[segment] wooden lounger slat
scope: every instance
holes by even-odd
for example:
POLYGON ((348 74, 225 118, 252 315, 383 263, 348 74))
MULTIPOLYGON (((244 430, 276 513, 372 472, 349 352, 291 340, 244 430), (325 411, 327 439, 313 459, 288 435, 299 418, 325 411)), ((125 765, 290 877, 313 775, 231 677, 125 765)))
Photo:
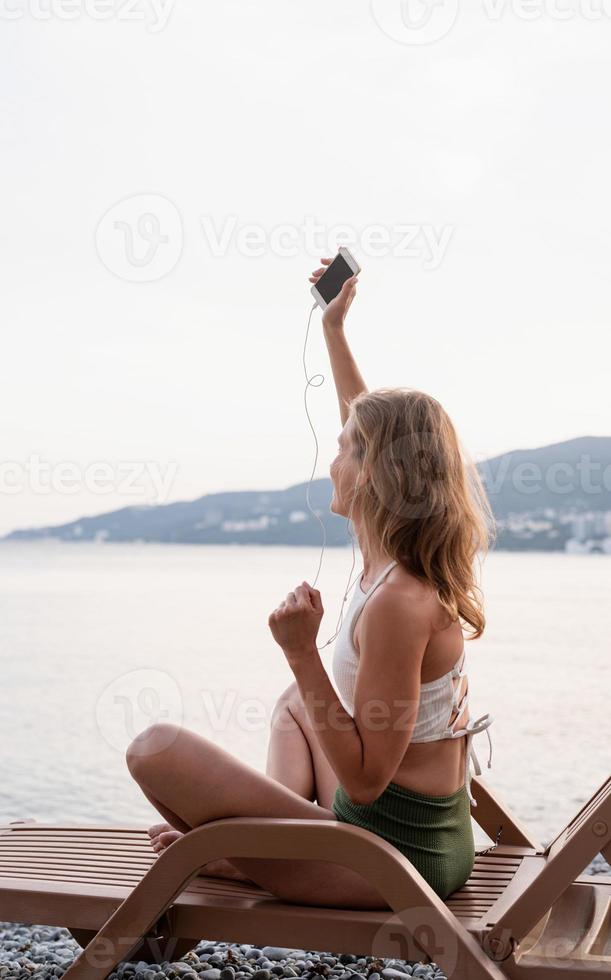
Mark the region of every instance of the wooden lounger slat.
POLYGON ((469 880, 473 880, 484 879, 488 881, 496 880, 502 883, 509 882, 515 873, 515 869, 513 869, 511 873, 497 870, 497 866, 492 865, 489 871, 483 866, 478 866, 478 868, 473 870, 469 880))
POLYGON ((510 857, 504 858, 500 857, 494 852, 490 854, 476 854, 474 867, 482 866, 486 868, 495 865, 501 868, 505 867, 509 869, 516 869, 521 863, 523 857, 517 858, 510 857))
POLYGON ((81 875, 72 872, 62 873, 52 872, 46 873, 42 876, 23 874, 16 872, 11 876, 14 880, 26 879, 33 881, 43 880, 48 881, 73 882, 81 881, 88 884, 94 885, 98 882, 102 884, 116 884, 120 886, 133 888, 141 879, 141 877, 115 876, 102 874, 95 876, 83 874, 81 875))
POLYGON ((446 904, 450 904, 451 901, 467 901, 475 898, 480 899, 484 899, 494 901, 498 896, 502 894, 502 890, 498 889, 488 889, 480 887, 471 889, 467 886, 463 886, 458 893, 454 893, 459 897, 446 899, 446 904))
MULTIPOLYGON (((59 833, 50 830, 49 834, 27 832, 26 838, 31 844, 40 841, 46 843, 50 841, 60 841, 65 847, 71 843, 86 842, 92 838, 84 829, 77 833, 59 833)), ((129 837, 121 835, 111 836, 107 832, 97 831, 92 828, 92 832, 99 841, 118 846, 147 846, 150 842, 149 835, 143 833, 129 837)), ((0 848, 5 841, 7 834, 2 837, 0 835, 0 848)))
POLYGON ((28 847, 13 847, 4 849, 0 848, 0 862, 8 863, 14 860, 43 861, 49 858, 80 862, 93 862, 97 864, 101 859, 115 863, 122 864, 134 861, 142 865, 149 865, 157 856, 151 847, 148 852, 142 851, 118 853, 113 850, 97 847, 77 850, 72 848, 50 847, 33 850, 28 847))
MULTIPOLYGON (((13 869, 10 873, 4 872, 0 873, 0 880, 6 880, 33 882, 57 881, 74 882, 93 885, 99 884, 120 886, 127 888, 132 888, 141 880, 142 875, 131 877, 116 875, 104 875, 100 872, 94 874, 85 872, 81 874, 71 871, 60 872, 52 870, 40 869, 37 873, 27 872, 20 872, 13 869)), ((206 894, 235 895, 240 894, 240 885, 242 885, 242 894, 250 897, 254 894, 258 895, 260 890, 239 882, 230 882, 231 891, 224 888, 225 883, 223 879, 208 877, 195 879, 184 891, 198 891, 206 894)))
MULTIPOLYGON (((5 859, 9 844, 0 845, 0 877, 32 878, 37 876, 51 880, 79 881, 93 883, 97 880, 132 888, 156 859, 147 834, 145 847, 148 852, 148 862, 138 862, 130 855, 118 856, 112 847, 113 836, 93 829, 89 832, 84 828, 80 837, 90 842, 86 858, 81 850, 77 856, 70 848, 65 848, 65 839, 62 834, 50 833, 44 848, 44 859, 33 858, 29 845, 34 836, 29 828, 23 849, 14 842, 11 848, 11 862, 5 859), (21 870, 16 870, 15 861, 20 863, 21 870)), ((476 911, 480 912, 490 907, 511 879, 510 870, 519 866, 519 859, 506 857, 501 865, 499 857, 492 857, 488 860, 482 857, 469 880, 456 895, 458 904, 470 903, 469 908, 476 908, 472 904, 475 896, 481 900, 476 911), (498 871, 499 866, 506 869, 501 875, 498 871), (486 865, 491 865, 490 872, 486 872, 486 865)), ((207 883, 208 878, 204 877, 199 887, 208 893, 212 893, 207 883)), ((43 835, 39 834, 37 839, 42 840, 43 835)))
MULTIPOLYGON (((120 859, 127 858, 131 855, 142 859, 148 857, 151 852, 150 846, 146 848, 142 847, 126 848, 119 849, 114 847, 107 847, 96 844, 86 845, 68 845, 62 848, 66 853, 87 856, 93 855, 97 857, 103 855, 120 859)), ((35 846, 27 843, 17 847, 13 843, 0 848, 0 857, 17 853, 21 854, 42 855, 58 851, 57 845, 49 844, 42 844, 35 846)))
POLYGON ((15 821, 0 828, 0 833, 13 833, 16 828, 20 833, 30 836, 44 836, 50 833, 54 836, 59 836, 82 832, 87 835, 92 832, 107 837, 117 837, 122 835, 126 836, 148 838, 148 831, 141 827, 125 827, 110 825, 87 824, 83 826, 79 824, 64 824, 60 825, 35 821, 15 821))
POLYGON ((112 855, 105 855, 101 852, 93 852, 84 856, 77 855, 73 853, 66 855, 54 853, 50 850, 42 854, 34 855, 29 853, 22 857, 16 852, 10 855, 0 854, 0 869, 5 868, 9 869, 17 863, 21 866, 38 866, 43 867, 49 864, 67 866, 87 867, 88 866, 99 867, 102 859, 105 867, 131 867, 145 871, 151 866, 152 860, 146 857, 139 858, 127 856, 123 858, 112 855))
POLYGON ((140 869, 117 867, 113 868, 103 865, 97 868, 93 865, 87 866, 82 866, 58 863, 54 864, 50 863, 43 865, 10 865, 0 866, 0 878, 9 878, 17 874, 21 874, 44 879, 47 874, 61 875, 66 874, 88 874, 104 876, 123 876, 138 880, 143 877, 148 869, 140 869))

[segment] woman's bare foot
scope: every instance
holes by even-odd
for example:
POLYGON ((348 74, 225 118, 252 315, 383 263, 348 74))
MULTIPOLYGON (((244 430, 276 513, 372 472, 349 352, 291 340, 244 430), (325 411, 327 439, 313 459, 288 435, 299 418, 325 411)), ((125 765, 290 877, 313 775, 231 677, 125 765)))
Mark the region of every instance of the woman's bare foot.
POLYGON ((220 877, 253 885, 256 884, 226 859, 223 858, 209 862, 201 869, 200 874, 207 876, 220 877))
MULTIPOLYGON (((241 872, 224 857, 207 863, 200 871, 201 875, 219 877, 255 884, 252 880, 241 872)), ((148 831, 153 849, 158 854, 167 848, 173 842, 183 836, 182 832, 178 831, 167 823, 162 823, 151 826, 148 831)))
POLYGON ((160 823, 150 827, 148 831, 151 840, 151 844, 156 853, 159 853, 176 840, 183 836, 182 832, 178 831, 167 823, 160 823))

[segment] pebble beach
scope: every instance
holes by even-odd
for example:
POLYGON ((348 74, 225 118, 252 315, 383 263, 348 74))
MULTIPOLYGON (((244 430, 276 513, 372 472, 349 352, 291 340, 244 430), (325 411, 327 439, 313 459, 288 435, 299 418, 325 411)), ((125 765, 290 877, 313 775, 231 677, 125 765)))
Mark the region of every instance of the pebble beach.
MULTIPOLYGON (((178 961, 153 964, 143 962, 125 962, 109 975, 109 980, 163 980, 167 978, 186 980, 276 980, 292 978, 342 980, 403 980, 407 977, 419 977, 425 980, 448 980, 442 970, 435 965, 395 959, 377 959, 371 956, 251 945, 203 940, 178 961)), ((66 928, 0 924, 0 979, 21 980, 32 977, 50 979, 62 976, 81 949, 66 928)))
MULTIPOLYGON (((388 980, 404 980, 408 977, 417 977, 423 980, 451 980, 437 964, 397 959, 384 959, 356 953, 308 950, 223 942, 202 939, 198 945, 177 961, 152 964, 144 962, 125 962, 109 975, 109 980, 207 980, 309 980, 388 980)), ((61 977, 82 949, 66 928, 0 922, 0 980, 26 980, 33 977, 43 980, 61 977)), ((598 854, 583 873, 611 875, 611 866, 598 854)))

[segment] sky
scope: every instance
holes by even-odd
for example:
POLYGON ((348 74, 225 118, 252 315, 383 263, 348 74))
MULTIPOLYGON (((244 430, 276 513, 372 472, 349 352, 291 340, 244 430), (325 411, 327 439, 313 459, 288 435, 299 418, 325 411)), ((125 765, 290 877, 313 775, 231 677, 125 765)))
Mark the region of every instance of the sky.
POLYGON ((182 500, 220 491, 277 489, 309 480, 318 448, 315 477, 327 477, 342 424, 318 311, 312 318, 306 351, 308 377, 324 374, 324 384, 307 387, 307 405, 317 442, 305 412, 303 352, 310 301, 308 276, 319 260, 346 242, 363 266, 358 291, 345 328, 367 387, 402 386, 423 389, 441 400, 474 460, 585 435, 609 435, 611 128, 609 121, 611 4, 596 0, 449 0, 426 6, 419 0, 333 0, 200 3, 190 0, 0 0, 1 310, 0 531, 58 523, 124 506, 182 500))

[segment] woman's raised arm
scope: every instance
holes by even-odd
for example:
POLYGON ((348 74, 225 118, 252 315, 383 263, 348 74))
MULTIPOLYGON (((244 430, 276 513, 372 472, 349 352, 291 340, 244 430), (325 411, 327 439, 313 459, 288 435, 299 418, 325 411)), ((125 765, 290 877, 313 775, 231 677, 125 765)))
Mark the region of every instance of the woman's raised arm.
MULTIPOLYGON (((339 294, 324 310, 322 319, 324 335, 328 351, 338 398, 342 425, 344 425, 348 417, 348 404, 351 399, 363 391, 369 391, 354 359, 346 338, 344 327, 345 318, 356 292, 357 275, 345 282, 339 294)), ((315 284, 333 259, 323 257, 321 267, 312 273, 309 280, 315 284)))

